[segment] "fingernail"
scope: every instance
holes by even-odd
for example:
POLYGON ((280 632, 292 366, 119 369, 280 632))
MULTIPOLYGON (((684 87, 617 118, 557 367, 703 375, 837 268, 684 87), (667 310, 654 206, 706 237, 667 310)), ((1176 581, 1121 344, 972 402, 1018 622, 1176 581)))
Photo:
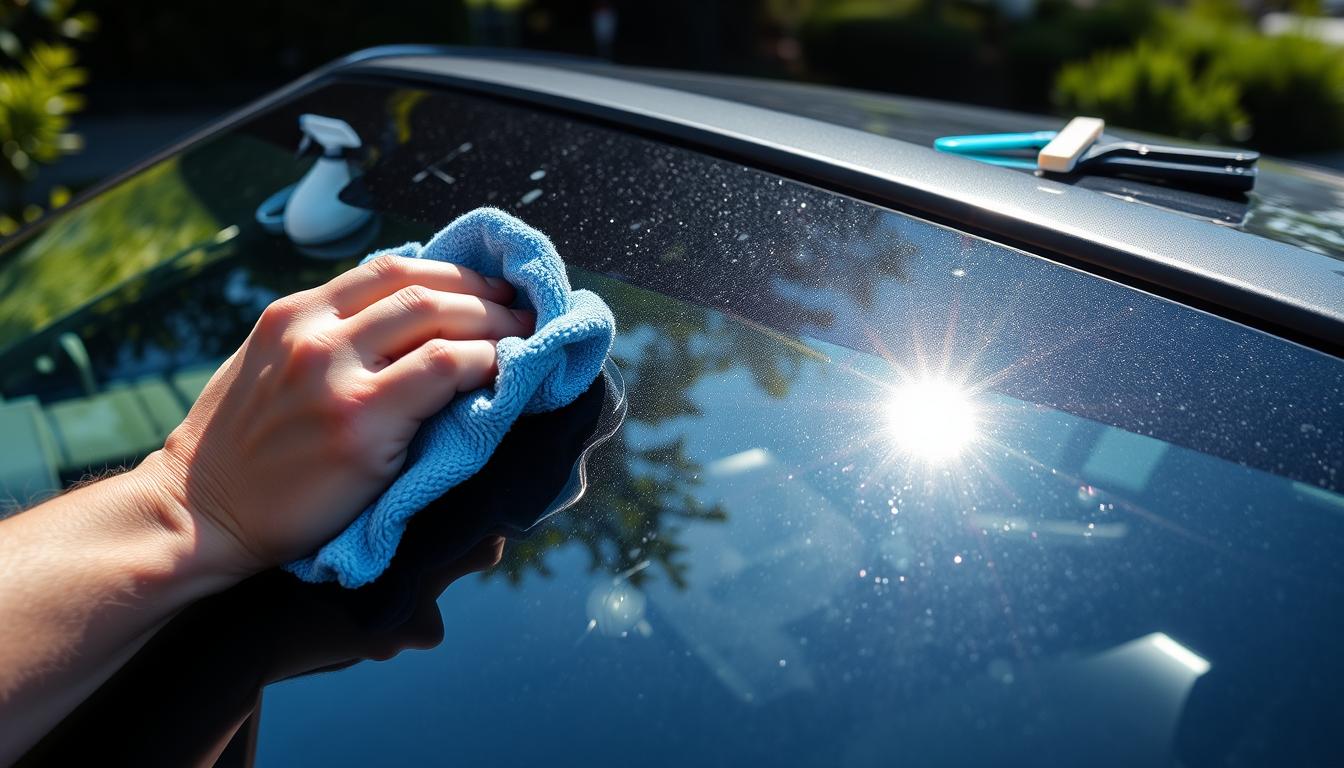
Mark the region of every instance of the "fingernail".
POLYGON ((489 276, 483 276, 488 286, 492 288, 498 288, 505 287, 510 285, 507 281, 502 278, 489 276))
POLYGON ((536 320, 536 317, 534 312, 528 310, 518 309, 512 309, 511 311, 518 320, 525 325, 530 327, 534 325, 536 320))

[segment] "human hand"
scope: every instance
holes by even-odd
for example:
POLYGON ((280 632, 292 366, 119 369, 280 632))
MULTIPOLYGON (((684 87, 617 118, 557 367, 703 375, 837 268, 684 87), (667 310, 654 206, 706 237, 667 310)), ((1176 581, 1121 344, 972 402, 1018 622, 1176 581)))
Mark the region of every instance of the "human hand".
POLYGON ((385 256, 343 274, 324 285, 280 299, 268 307, 238 351, 221 365, 184 421, 140 468, 189 515, 202 554, 217 568, 239 577, 307 555, 338 533, 386 488, 403 464, 409 442, 421 424, 459 394, 491 383, 496 373, 495 341, 504 337, 530 334, 536 319, 530 312, 507 308, 514 290, 504 281, 441 262, 385 256))

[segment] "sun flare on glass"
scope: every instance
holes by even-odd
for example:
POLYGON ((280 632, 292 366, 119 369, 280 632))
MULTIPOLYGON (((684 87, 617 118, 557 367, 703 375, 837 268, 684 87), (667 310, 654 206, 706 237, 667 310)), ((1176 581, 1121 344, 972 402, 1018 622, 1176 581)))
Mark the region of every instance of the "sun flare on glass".
POLYGON ((935 378, 925 378, 903 384, 893 391, 885 408, 886 430, 896 447, 910 456, 932 462, 944 461, 957 457, 977 436, 977 424, 975 407, 967 393, 953 382, 935 378))

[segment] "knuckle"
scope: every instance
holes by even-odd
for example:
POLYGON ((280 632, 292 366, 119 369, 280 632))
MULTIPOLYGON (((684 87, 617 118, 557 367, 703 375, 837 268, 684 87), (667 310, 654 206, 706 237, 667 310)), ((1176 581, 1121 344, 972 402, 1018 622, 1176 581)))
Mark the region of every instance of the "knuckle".
POLYGON ((341 429, 333 433, 330 444, 333 459, 342 467, 364 475, 377 475, 386 474, 388 468, 384 452, 380 448, 380 442, 377 438, 375 432, 357 420, 342 425, 341 429))
POLYGON ((405 274, 408 270, 407 259, 385 252, 366 264, 364 269, 376 278, 385 279, 398 277, 405 274))
POLYGON ((320 368, 324 368, 336 357, 335 344, 322 333, 289 333, 283 340, 287 356, 292 364, 301 372, 306 372, 320 368))
POLYGON ((326 444, 333 455, 345 463, 356 462, 368 449, 364 426, 365 400, 359 394, 335 382, 328 381, 322 392, 319 410, 322 421, 326 444))
POLYGON ((426 367, 433 373, 442 376, 453 376, 457 374, 462 366, 455 346, 445 339, 433 339, 425 343, 424 355, 426 367))
POLYGON ((381 392, 379 379, 366 371, 360 369, 344 377, 340 386, 340 398, 349 401, 350 407, 356 411, 360 411, 379 398, 381 392))
POLYGON ((361 405, 355 398, 349 397, 336 388, 328 387, 323 394, 321 411, 325 422, 331 430, 339 436, 343 435, 357 422, 357 418, 361 405))
POLYGON ((418 313, 432 311, 437 308, 433 293, 428 289, 419 285, 411 285, 398 290, 396 294, 396 300, 405 310, 411 313, 418 313))
POLYGON ((365 457, 370 451, 359 425, 356 421, 342 420, 333 422, 326 438, 326 445, 331 456, 338 465, 348 467, 362 465, 365 457))
POLYGON ((302 304, 296 294, 275 300, 262 311, 257 326, 263 333, 273 333, 282 332, 298 317, 302 304))

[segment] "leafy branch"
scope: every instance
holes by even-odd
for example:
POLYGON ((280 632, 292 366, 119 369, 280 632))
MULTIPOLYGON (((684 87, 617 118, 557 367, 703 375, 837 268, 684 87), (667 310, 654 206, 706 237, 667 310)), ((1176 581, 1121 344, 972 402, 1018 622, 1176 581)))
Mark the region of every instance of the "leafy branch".
MULTIPOLYGON (((0 0, 0 57, 8 62, 0 71, 0 175, 7 189, 6 213, 0 216, 0 237, 14 233, 22 223, 35 220, 43 214, 42 206, 24 202, 24 190, 37 176, 41 166, 55 162, 63 156, 81 150, 82 138, 71 130, 71 117, 85 106, 83 96, 76 91, 87 82, 87 72, 80 67, 73 43, 87 38, 96 29, 96 19, 90 12, 73 12, 74 0, 0 0)), ((64 204, 70 197, 69 191, 59 187, 53 190, 48 203, 53 208, 64 204)))

